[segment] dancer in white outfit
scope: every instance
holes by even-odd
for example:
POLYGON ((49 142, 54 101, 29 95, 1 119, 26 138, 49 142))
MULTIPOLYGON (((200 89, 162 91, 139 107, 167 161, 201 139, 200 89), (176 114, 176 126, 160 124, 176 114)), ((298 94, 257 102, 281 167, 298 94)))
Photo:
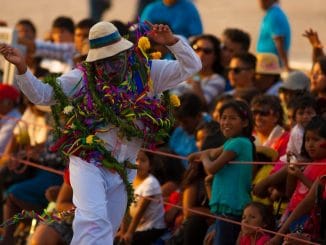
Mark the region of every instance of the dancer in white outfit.
POLYGON ((177 59, 175 61, 159 60, 148 60, 143 52, 145 48, 136 47, 132 43, 120 36, 115 26, 108 22, 99 22, 91 28, 89 36, 90 48, 85 64, 57 78, 55 83, 46 84, 34 77, 27 67, 23 56, 14 48, 5 44, 0 44, 0 52, 6 59, 17 67, 18 73, 16 77, 19 87, 28 98, 35 104, 49 105, 57 104, 64 105, 63 111, 72 119, 65 126, 59 143, 60 148, 69 158, 69 164, 71 184, 73 188, 73 202, 77 208, 73 225, 74 233, 72 244, 86 245, 93 244, 113 244, 113 238, 120 224, 127 206, 130 189, 128 184, 133 178, 136 171, 126 168, 127 163, 134 163, 139 149, 145 143, 153 144, 156 136, 163 132, 165 126, 169 124, 163 102, 156 95, 175 86, 188 78, 201 69, 201 62, 190 46, 179 38, 173 35, 168 26, 146 24, 150 29, 148 36, 158 43, 167 46, 177 59))

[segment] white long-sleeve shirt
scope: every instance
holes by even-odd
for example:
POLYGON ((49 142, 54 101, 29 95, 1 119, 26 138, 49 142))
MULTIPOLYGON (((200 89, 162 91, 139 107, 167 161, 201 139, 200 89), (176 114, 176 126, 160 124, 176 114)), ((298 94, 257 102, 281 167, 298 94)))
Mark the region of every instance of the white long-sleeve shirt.
MULTIPOLYGON (((168 47, 177 60, 152 60, 150 76, 153 81, 153 93, 149 95, 149 97, 174 87, 178 84, 187 79, 201 69, 201 61, 188 44, 184 41, 180 39, 176 44, 168 47)), ((128 140, 125 138, 118 138, 118 128, 111 126, 109 130, 103 133, 97 133, 96 135, 104 141, 106 149, 112 152, 113 156, 120 162, 127 160, 131 162, 135 162, 138 151, 142 145, 142 140, 135 138, 128 140)), ((39 80, 28 70, 27 72, 21 75, 16 75, 18 85, 31 102, 42 105, 50 105, 55 103, 53 88, 49 85, 44 83, 39 80)), ((82 79, 82 72, 78 69, 74 69, 59 77, 57 81, 60 85, 67 96, 71 97, 75 91, 79 91, 79 87, 83 84, 78 82, 82 79)))

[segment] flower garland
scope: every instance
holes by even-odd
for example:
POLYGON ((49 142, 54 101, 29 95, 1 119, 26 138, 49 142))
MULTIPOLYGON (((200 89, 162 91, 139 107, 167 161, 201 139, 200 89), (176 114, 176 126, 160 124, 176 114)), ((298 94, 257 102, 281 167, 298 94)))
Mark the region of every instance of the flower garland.
MULTIPOLYGON (((125 137, 129 140, 134 137, 144 140, 145 147, 153 148, 157 142, 162 142, 168 135, 170 129, 174 122, 172 114, 172 108, 180 104, 177 97, 171 97, 165 91, 160 98, 152 98, 148 96, 148 92, 153 92, 153 86, 150 76, 150 67, 149 56, 146 52, 151 47, 147 37, 141 36, 138 41, 138 45, 128 52, 127 63, 127 72, 126 79, 118 85, 95 75, 99 73, 93 64, 85 62, 77 67, 83 72, 84 76, 82 80, 83 84, 82 89, 72 98, 68 98, 64 93, 54 77, 50 77, 44 80, 53 87, 55 99, 58 103, 52 107, 53 114, 56 124, 56 131, 59 137, 58 141, 52 148, 53 151, 60 150, 65 156, 76 155, 89 162, 116 171, 121 177, 125 185, 128 196, 128 208, 134 199, 132 186, 127 177, 127 168, 137 168, 127 160, 121 165, 104 146, 104 142, 96 136, 96 132, 100 132, 106 127, 112 125, 119 129, 118 136, 122 138, 125 137), (64 126, 59 122, 63 114, 65 118, 64 126)), ((150 56, 153 57, 159 57, 158 52, 150 56)))
MULTIPOLYGON (((49 212, 45 209, 42 214, 39 214, 34 211, 22 210, 21 212, 14 215, 9 219, 0 224, 0 228, 5 228, 11 225, 17 224, 23 220, 28 219, 35 219, 40 222, 46 224, 50 224, 56 222, 58 222, 65 219, 71 219, 74 215, 75 211, 75 207, 71 209, 66 211, 58 212, 49 212)), ((0 234, 0 242, 3 238, 0 234)))

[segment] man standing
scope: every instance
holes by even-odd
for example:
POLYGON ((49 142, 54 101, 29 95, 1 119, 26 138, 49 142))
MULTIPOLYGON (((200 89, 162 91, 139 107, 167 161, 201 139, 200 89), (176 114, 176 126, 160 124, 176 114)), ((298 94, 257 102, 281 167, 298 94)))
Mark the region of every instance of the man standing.
POLYGON ((288 54, 290 46, 291 36, 290 24, 287 17, 279 5, 278 0, 259 0, 260 6, 266 13, 261 23, 259 36, 257 43, 257 53, 273 53, 277 55, 279 59, 281 65, 286 71, 290 70, 288 59, 288 54))
POLYGON ((159 23, 163 23, 168 25, 175 34, 181 35, 186 38, 193 36, 199 35, 203 33, 203 29, 201 20, 200 15, 195 5, 191 1, 185 0, 159 0, 161 1, 156 1, 150 4, 145 8, 141 14, 141 21, 148 21, 155 24, 159 23))
POLYGON ((32 75, 25 64, 24 57, 14 48, 5 44, 0 44, 0 53, 10 62, 16 65, 18 73, 16 77, 20 88, 31 101, 36 104, 52 105, 56 104, 63 108, 63 114, 68 115, 64 128, 62 136, 57 143, 57 149, 63 151, 69 158, 70 179, 73 190, 73 202, 76 208, 73 224, 74 235, 71 244, 113 244, 113 238, 120 224, 128 203, 132 194, 130 183, 135 175, 135 171, 130 168, 130 163, 135 163, 138 151, 143 144, 156 142, 157 136, 165 130, 155 119, 168 120, 162 103, 154 96, 177 85, 197 72, 201 69, 201 63, 198 57, 187 43, 175 36, 167 25, 153 25, 147 23, 150 30, 148 34, 156 43, 167 46, 177 59, 173 61, 161 60, 153 60, 149 61, 140 47, 145 46, 149 48, 145 40, 136 47, 129 41, 121 36, 116 27, 108 22, 100 22, 91 27, 89 35, 90 47, 85 63, 58 78, 50 84, 45 84, 32 75))

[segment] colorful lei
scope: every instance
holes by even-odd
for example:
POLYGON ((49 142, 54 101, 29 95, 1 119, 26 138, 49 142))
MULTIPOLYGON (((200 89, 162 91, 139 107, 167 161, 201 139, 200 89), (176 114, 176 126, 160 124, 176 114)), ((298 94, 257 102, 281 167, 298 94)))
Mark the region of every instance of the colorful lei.
MULTIPOLYGON (((178 106, 178 98, 171 98, 166 91, 159 97, 150 98, 148 93, 153 91, 153 85, 150 76, 150 64, 148 52, 150 45, 148 38, 143 36, 138 39, 138 45, 128 52, 127 71, 125 80, 119 84, 115 84, 111 82, 94 76, 100 72, 95 70, 95 65, 85 62, 78 66, 84 75, 82 80, 83 84, 82 88, 73 98, 68 98, 63 92, 56 79, 50 78, 44 80, 53 87, 55 99, 58 103, 52 107, 53 115, 56 122, 56 131, 59 137, 52 150, 60 150, 65 156, 76 155, 89 162, 110 169, 119 173, 126 187, 128 195, 128 208, 133 200, 133 188, 127 177, 127 168, 136 168, 133 164, 127 161, 122 164, 118 162, 104 146, 103 141, 95 135, 105 127, 113 125, 118 128, 119 137, 125 137, 129 140, 134 137, 144 140, 144 147, 153 148, 157 142, 161 142, 165 140, 174 121, 172 114, 172 106, 178 106), (64 122, 62 127, 61 120, 63 114, 64 122)), ((157 57, 157 53, 149 57, 157 57)))

